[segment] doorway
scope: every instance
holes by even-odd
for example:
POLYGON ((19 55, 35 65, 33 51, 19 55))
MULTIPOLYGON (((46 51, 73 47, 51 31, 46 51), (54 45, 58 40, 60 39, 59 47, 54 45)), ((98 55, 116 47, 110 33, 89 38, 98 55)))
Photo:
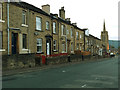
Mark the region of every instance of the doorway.
POLYGON ((17 52, 17 46, 18 38, 18 34, 16 33, 12 33, 12 54, 16 54, 17 52))
POLYGON ((46 41, 46 53, 47 55, 51 55, 51 41, 52 40, 48 39, 46 41))

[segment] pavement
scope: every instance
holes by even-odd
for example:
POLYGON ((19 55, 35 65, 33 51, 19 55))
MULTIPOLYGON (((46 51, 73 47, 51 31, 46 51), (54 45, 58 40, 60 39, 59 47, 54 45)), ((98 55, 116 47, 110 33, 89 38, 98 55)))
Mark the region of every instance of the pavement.
POLYGON ((78 62, 66 64, 60 65, 52 66, 48 68, 48 67, 44 69, 40 69, 33 71, 25 73, 25 72, 20 74, 20 73, 8 76, 4 76, 2 82, 3 80, 3 88, 114 88, 118 88, 118 55, 117 57, 102 59, 91 61, 78 62))

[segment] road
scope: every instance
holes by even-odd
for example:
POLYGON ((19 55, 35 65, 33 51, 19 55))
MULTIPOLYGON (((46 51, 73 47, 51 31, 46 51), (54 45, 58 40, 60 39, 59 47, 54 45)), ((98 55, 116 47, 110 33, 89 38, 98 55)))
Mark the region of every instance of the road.
POLYGON ((19 74, 11 76, 7 76, 3 77, 3 88, 118 88, 118 55, 117 57, 106 59, 103 60, 103 59, 96 61, 88 62, 73 64, 65 66, 53 68, 51 68, 44 70, 40 70, 33 72, 21 74, 19 74))

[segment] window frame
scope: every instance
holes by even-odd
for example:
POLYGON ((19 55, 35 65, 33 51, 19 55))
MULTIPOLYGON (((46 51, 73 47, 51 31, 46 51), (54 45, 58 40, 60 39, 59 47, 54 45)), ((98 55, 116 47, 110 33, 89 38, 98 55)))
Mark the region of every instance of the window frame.
POLYGON ((37 53, 42 53, 43 49, 42 50, 43 46, 43 39, 42 38, 38 38, 37 41, 37 53), (38 47, 41 47, 41 51, 38 51, 38 47), (41 42, 41 43, 38 44, 38 40, 42 41, 41 42))
POLYGON ((53 43, 53 51, 57 51, 57 40, 54 40, 53 43), (55 42, 55 43, 54 44, 54 42, 55 42), (55 47, 55 48, 54 49, 54 47, 55 47))
POLYGON ((77 43, 76 48, 78 51, 79 49, 79 43, 77 43))
POLYGON ((23 44, 22 45, 22 49, 27 49, 27 34, 23 34, 22 36, 22 40, 23 44), (24 36, 25 36, 25 37, 24 38, 24 36))
POLYGON ((79 40, 79 32, 77 30, 76 35, 76 40, 79 40))
POLYGON ((3 33, 4 32, 0 31, 1 35, 0 34, 1 40, 1 44, 0 47, 1 45, 0 50, 4 49, 3 48, 3 33))
POLYGON ((65 53, 65 43, 62 43, 62 53, 65 53))
POLYGON ((26 25, 27 21, 26 23, 27 20, 26 19, 26 11, 24 9, 22 12, 22 24, 26 25), (23 19, 24 17, 24 21, 23 19))
POLYGON ((36 16, 36 30, 41 31, 42 31, 42 18, 38 16, 36 16), (38 19, 39 19, 39 20, 38 21, 38 19), (38 25, 39 25, 39 26, 38 27, 38 25))
POLYGON ((56 22, 53 22, 53 33, 56 34, 56 22))
POLYGON ((46 30, 49 30, 50 26, 49 21, 46 21, 46 30))

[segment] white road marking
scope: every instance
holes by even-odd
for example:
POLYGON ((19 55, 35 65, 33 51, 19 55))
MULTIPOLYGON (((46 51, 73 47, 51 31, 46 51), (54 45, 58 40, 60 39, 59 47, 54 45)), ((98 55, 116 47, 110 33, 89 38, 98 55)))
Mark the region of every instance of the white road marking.
POLYGON ((63 70, 62 73, 63 71, 63 73, 67 71, 63 70))
POLYGON ((82 86, 80 87, 85 87, 86 85, 86 84, 82 86))
POLYGON ((97 78, 101 78, 112 79, 117 79, 117 77, 110 76, 104 75, 93 75, 91 76, 97 78))
POLYGON ((112 85, 113 83, 114 82, 109 82, 96 80, 75 80, 78 82, 91 83, 98 83, 103 84, 112 85))

